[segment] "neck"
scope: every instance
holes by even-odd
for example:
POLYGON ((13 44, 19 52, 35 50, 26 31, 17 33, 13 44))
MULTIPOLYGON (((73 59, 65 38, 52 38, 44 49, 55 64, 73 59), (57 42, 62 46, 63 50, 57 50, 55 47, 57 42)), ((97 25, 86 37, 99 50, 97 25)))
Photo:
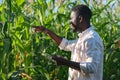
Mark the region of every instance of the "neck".
POLYGON ((81 31, 79 32, 82 32, 89 28, 90 26, 90 24, 85 24, 81 25, 82 27, 81 26, 81 31))

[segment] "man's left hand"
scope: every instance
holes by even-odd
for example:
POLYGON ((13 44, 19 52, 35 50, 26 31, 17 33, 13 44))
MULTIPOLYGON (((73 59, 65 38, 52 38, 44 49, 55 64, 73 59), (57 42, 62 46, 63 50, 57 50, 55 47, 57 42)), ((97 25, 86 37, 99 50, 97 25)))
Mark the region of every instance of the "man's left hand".
POLYGON ((63 57, 61 56, 53 56, 52 59, 56 61, 57 65, 61 66, 59 65, 65 65, 67 60, 63 57))

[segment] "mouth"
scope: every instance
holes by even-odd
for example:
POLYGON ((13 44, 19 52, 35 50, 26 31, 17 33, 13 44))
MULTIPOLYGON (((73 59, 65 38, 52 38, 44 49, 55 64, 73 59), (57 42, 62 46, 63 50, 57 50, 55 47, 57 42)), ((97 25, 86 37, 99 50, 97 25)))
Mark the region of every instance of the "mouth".
POLYGON ((72 22, 70 22, 71 30, 72 28, 73 32, 76 32, 77 30, 77 26, 72 22))
POLYGON ((73 30, 75 28, 75 24, 72 22, 70 22, 70 25, 73 30))

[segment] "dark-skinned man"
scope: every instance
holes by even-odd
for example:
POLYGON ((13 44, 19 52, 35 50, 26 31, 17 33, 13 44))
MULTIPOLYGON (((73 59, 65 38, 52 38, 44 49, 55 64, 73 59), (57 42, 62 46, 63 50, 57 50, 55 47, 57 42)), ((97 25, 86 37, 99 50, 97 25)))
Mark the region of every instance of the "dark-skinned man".
POLYGON ((52 59, 56 61, 57 65, 59 66, 63 65, 64 66, 68 66, 69 68, 69 73, 68 80, 102 80, 103 74, 103 52, 104 50, 103 43, 99 35, 90 24, 90 20, 92 16, 92 13, 90 9, 85 5, 81 4, 76 6, 71 9, 71 14, 70 19, 71 17, 70 24, 73 31, 74 32, 79 32, 78 37, 77 39, 73 40, 68 40, 57 35, 55 33, 48 29, 43 26, 35 27, 35 31, 39 31, 47 34, 56 42, 61 50, 70 51, 71 51, 71 60, 68 60, 61 56, 53 56, 52 59))

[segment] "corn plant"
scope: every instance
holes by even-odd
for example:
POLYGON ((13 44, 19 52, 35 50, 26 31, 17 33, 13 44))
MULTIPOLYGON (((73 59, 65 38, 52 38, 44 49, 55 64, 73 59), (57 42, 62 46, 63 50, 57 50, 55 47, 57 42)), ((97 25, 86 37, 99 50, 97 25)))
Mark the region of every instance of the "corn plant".
POLYGON ((119 13, 120 11, 120 1, 116 0, 73 0, 40 0, 3 0, 3 3, 0 4, 0 80, 7 80, 5 79, 12 80, 58 80, 66 80, 68 76, 68 67, 57 67, 53 61, 52 62, 49 55, 55 55, 60 54, 58 55, 66 56, 67 59, 70 59, 70 55, 69 52, 67 52, 59 50, 58 46, 53 42, 52 41, 50 37, 44 34, 40 33, 33 34, 31 31, 33 25, 34 26, 43 25, 53 31, 57 34, 67 38, 69 39, 73 39, 77 38, 77 34, 71 32, 70 27, 69 29, 70 10, 72 7, 78 4, 84 4, 88 5, 91 9, 93 13, 93 15, 91 21, 91 25, 93 25, 95 29, 100 35, 104 43, 104 72, 103 79, 106 80, 119 80, 120 78, 120 61, 119 57, 120 47, 120 17, 119 13))

